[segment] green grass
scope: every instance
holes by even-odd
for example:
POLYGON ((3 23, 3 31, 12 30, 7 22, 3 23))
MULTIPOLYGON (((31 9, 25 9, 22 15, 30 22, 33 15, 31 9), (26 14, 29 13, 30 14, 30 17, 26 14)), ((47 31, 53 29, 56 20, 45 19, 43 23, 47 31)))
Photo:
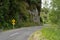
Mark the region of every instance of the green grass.
POLYGON ((45 28, 41 30, 43 37, 44 35, 46 39, 47 38, 49 40, 60 40, 60 29, 56 27, 54 28, 45 28))
POLYGON ((60 40, 60 28, 56 25, 51 25, 47 27, 44 27, 40 30, 32 34, 32 36, 30 36, 29 40, 36 40, 34 39, 40 40, 60 40), (36 37, 35 39, 33 38, 36 37), (38 35, 39 35, 39 36, 38 37, 38 35), (37 39, 37 38, 38 38, 39 39, 37 39))

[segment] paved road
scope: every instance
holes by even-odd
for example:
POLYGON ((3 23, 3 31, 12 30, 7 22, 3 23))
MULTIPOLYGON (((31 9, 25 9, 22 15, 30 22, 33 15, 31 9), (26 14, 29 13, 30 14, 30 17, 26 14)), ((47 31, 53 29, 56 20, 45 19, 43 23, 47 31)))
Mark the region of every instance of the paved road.
POLYGON ((43 27, 39 26, 34 26, 36 27, 29 27, 17 29, 11 30, 4 32, 0 32, 0 40, 28 40, 28 37, 34 32, 41 29, 43 27))

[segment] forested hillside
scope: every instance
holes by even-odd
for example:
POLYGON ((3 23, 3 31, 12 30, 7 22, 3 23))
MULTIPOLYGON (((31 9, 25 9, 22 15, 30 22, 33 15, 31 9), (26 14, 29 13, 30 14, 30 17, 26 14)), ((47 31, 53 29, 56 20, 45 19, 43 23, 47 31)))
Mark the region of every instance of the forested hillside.
POLYGON ((40 26, 40 16, 41 4, 41 0, 0 0, 0 28, 3 29, 12 29, 13 28, 12 25, 13 27, 12 22, 13 18, 15 21, 15 25, 14 26, 15 28, 19 28, 23 26, 37 25, 39 24, 40 26), (37 15, 36 16, 36 14, 37 14, 37 15))

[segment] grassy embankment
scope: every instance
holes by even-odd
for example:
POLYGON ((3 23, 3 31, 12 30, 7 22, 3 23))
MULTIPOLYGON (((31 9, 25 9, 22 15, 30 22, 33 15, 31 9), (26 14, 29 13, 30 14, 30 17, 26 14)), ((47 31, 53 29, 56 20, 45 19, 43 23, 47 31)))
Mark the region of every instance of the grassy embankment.
POLYGON ((46 27, 41 30, 34 33, 30 36, 29 40, 60 40, 60 28, 55 25, 47 27, 46 27))

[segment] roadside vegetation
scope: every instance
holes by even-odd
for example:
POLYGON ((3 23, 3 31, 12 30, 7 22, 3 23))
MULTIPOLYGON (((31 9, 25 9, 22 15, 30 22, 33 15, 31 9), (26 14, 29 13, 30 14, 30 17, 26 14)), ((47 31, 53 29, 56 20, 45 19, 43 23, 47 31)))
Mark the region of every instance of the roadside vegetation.
MULTIPOLYGON (((56 1, 58 0, 51 0, 50 7, 48 8, 50 8, 47 14, 49 15, 47 17, 49 18, 47 19, 48 21, 49 22, 45 21, 46 22, 50 25, 44 26, 43 27, 40 31, 39 31, 32 34, 32 36, 30 36, 29 40, 60 40, 60 0, 56 1)), ((46 1, 46 3, 47 3, 47 2, 46 1)), ((45 7, 46 7, 46 6, 45 5, 45 7)), ((45 12, 46 12, 46 11, 45 10, 45 12)))
MULTIPOLYGON (((33 18, 33 14, 32 16, 31 12, 35 13, 33 11, 37 9, 38 13, 37 14, 39 15, 36 15, 40 17, 40 10, 41 6, 40 5, 41 3, 40 2, 42 1, 38 0, 3 0, 5 1, 1 0, 0 1, 0 29, 5 30, 13 29, 13 24, 15 29, 16 28, 17 28, 31 26, 36 26, 41 24, 39 24, 34 22, 33 18), (13 18, 15 20, 16 21, 12 23, 13 18), (39 4, 39 5, 38 6, 38 4, 39 4), (33 5, 35 6, 32 6, 33 5)), ((40 23, 40 22, 39 21, 39 23, 40 23)))
POLYGON ((40 30, 35 32, 30 36, 28 40, 60 40, 60 27, 59 29, 56 25, 52 26, 54 25, 47 27, 43 28, 40 30))

